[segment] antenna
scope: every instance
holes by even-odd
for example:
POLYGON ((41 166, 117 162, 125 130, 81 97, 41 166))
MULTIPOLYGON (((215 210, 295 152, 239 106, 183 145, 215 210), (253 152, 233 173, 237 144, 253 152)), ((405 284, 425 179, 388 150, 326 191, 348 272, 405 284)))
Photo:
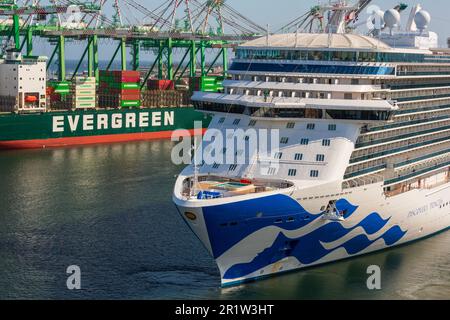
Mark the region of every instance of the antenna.
POLYGON ((400 25, 401 17, 399 12, 395 9, 388 9, 384 14, 384 20, 387 28, 388 27, 390 29, 390 33, 392 36, 393 29, 398 26, 400 25))
POLYGON ((428 12, 424 10, 420 10, 415 16, 414 19, 415 25, 416 23, 417 28, 421 33, 428 28, 429 23, 430 25, 431 20, 431 16, 428 12))

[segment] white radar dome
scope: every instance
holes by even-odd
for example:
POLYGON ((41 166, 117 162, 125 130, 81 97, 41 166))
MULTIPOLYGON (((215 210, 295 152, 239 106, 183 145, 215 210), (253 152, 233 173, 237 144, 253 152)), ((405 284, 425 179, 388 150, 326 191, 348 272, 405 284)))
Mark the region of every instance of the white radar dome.
POLYGON ((415 15, 414 22, 415 22, 417 27, 419 30, 423 30, 427 29, 431 21, 431 17, 429 13, 426 11, 425 10, 421 10, 415 15))
POLYGON ((401 20, 401 18, 400 14, 397 10, 393 9, 388 9, 384 14, 384 20, 387 27, 391 29, 399 25, 401 20))

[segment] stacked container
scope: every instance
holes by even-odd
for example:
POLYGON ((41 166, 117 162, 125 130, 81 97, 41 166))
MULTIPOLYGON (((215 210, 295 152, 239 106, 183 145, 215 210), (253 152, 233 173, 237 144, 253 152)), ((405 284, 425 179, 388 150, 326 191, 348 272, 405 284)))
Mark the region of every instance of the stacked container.
POLYGON ((145 108, 175 107, 186 106, 190 104, 190 92, 186 90, 148 90, 143 93, 143 98, 142 103, 145 108))
POLYGON ((96 108, 96 81, 95 77, 76 77, 73 88, 74 98, 74 105, 75 109, 92 109, 96 108))
POLYGON ((147 86, 148 90, 174 90, 175 88, 175 82, 172 80, 166 80, 150 79, 149 81, 148 79, 147 86))
POLYGON ((73 97, 71 94, 70 82, 66 81, 60 81, 62 82, 54 81, 50 81, 47 88, 46 92, 47 96, 47 103, 52 110, 67 110, 73 108, 73 97))
POLYGON ((99 98, 99 106, 103 108, 116 108, 139 107, 141 106, 140 79, 140 75, 139 71, 100 71, 99 98))
POLYGON ((190 87, 192 91, 213 92, 219 92, 223 91, 223 85, 224 77, 222 76, 203 76, 201 77, 196 77, 190 78, 190 87))
POLYGON ((53 91, 52 93, 63 95, 69 94, 70 92, 70 82, 66 81, 51 81, 48 83, 49 89, 53 89, 53 91))

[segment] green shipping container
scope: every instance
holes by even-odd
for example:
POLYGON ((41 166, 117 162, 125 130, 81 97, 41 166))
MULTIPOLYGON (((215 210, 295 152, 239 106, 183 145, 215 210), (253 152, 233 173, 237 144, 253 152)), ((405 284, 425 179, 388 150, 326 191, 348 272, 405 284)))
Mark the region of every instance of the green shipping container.
POLYGON ((110 87, 114 89, 119 89, 123 90, 130 89, 140 89, 140 85, 137 83, 115 83, 117 84, 112 84, 110 87))
POLYGON ((93 109, 97 107, 96 104, 97 103, 91 103, 88 102, 84 103, 77 103, 75 104, 75 108, 79 109, 84 108, 89 108, 93 109))
POLYGON ((87 101, 91 102, 95 102, 96 98, 95 96, 76 96, 76 101, 87 102, 87 101))
POLYGON ((141 105, 141 101, 139 100, 122 100, 120 104, 121 107, 140 107, 141 105))
POLYGON ((96 89, 96 85, 94 84, 77 84, 75 88, 78 89, 91 89, 95 90, 96 89))
POLYGON ((76 96, 95 96, 96 94, 97 93, 93 90, 76 90, 75 93, 76 96))

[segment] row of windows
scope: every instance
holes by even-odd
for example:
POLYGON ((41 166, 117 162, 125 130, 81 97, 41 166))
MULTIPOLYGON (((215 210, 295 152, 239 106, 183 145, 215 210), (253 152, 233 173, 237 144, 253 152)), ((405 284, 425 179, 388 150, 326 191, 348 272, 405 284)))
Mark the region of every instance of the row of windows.
MULTIPOLYGON (((369 160, 390 155, 397 153, 401 153, 407 151, 417 148, 419 148, 430 145, 450 140, 450 135, 449 137, 447 133, 444 137, 440 137, 435 139, 428 140, 420 139, 425 141, 411 143, 404 145, 406 143, 402 143, 403 146, 391 149, 383 150, 384 151, 365 150, 364 155, 354 157, 353 154, 350 160, 351 164, 369 160)), ((441 136, 440 135, 434 135, 430 137, 437 136, 441 136)))
MULTIPOLYGON (((322 146, 326 146, 327 147, 331 146, 331 140, 329 139, 323 139, 322 142, 322 146)), ((307 138, 303 138, 300 140, 300 144, 303 145, 309 145, 310 140, 307 138)), ((280 140, 280 144, 288 144, 289 140, 289 138, 287 137, 282 137, 280 140)))
MULTIPOLYGON (((412 132, 405 134, 395 134, 395 130, 392 135, 384 135, 388 137, 384 138, 376 139, 365 142, 358 142, 355 146, 355 148, 361 148, 381 144, 385 143, 405 140, 416 137, 424 136, 428 134, 440 131, 446 130, 450 130, 450 125, 444 126, 442 122, 437 124, 430 124, 425 126, 424 128, 432 128, 424 130, 412 132)), ((406 129, 408 132, 409 130, 407 127, 406 129)), ((420 129, 422 128, 417 128, 420 129)))
MULTIPOLYGON (((298 50, 253 49, 238 49, 235 56, 239 59, 272 60, 303 60, 326 61, 373 62, 423 62, 426 56, 422 54, 398 53, 374 52, 364 52, 334 51, 330 50, 326 51, 298 50)), ((429 55, 428 59, 433 58, 437 61, 440 61, 437 56, 433 56, 429 55)), ((443 61, 443 58, 450 58, 447 56, 440 57, 443 61)))
MULTIPOLYGON (((317 170, 311 170, 310 173, 310 177, 313 178, 318 178, 319 176, 319 171, 317 170)), ((288 176, 293 177, 297 176, 297 169, 289 169, 288 172, 288 176)), ((275 175, 277 171, 276 168, 269 168, 267 172, 268 175, 275 175)))
MULTIPOLYGON (((321 154, 317 154, 316 157, 316 161, 319 162, 324 162, 325 160, 325 155, 321 154)), ((303 154, 301 153, 296 153, 294 156, 294 160, 298 161, 302 161, 303 159, 303 154)), ((282 152, 278 152, 274 154, 274 159, 282 160, 283 154, 282 152)))
MULTIPOLYGON (((310 177, 314 178, 318 178, 319 176, 319 170, 310 170, 310 177)), ((297 169, 289 169, 288 172, 288 176, 295 177, 293 176, 297 176, 297 169)), ((277 173, 277 169, 272 167, 268 169, 267 174, 268 175, 274 175, 277 173)), ((229 171, 232 172, 236 170, 238 166, 237 164, 232 164, 230 165, 229 166, 229 171)), ((214 168, 212 169, 219 169, 220 165, 221 164, 214 163, 212 167, 214 168)))
MULTIPOLYGON (((199 110, 211 112, 218 112, 230 114, 246 114, 253 117, 278 118, 318 119, 351 120, 383 121, 386 121, 390 119, 392 112, 388 111, 362 110, 327 110, 315 109, 293 108, 254 107, 248 107, 240 105, 232 105, 202 101, 203 102, 195 101, 194 106, 199 110)), ((219 124, 223 123, 226 119, 220 119, 219 124)))
POLYGON ((448 202, 445 203, 440 205, 440 209, 441 209, 450 205, 450 203, 448 202))
MULTIPOLYGON (((315 130, 317 124, 309 123, 306 127, 307 130, 315 130)), ((328 126, 328 130, 331 131, 336 131, 337 129, 337 125, 335 124, 329 124, 328 126)), ((297 124, 293 122, 289 122, 286 126, 287 129, 294 129, 296 125, 297 124)), ((247 125, 250 127, 252 127, 256 126, 257 122, 257 120, 250 120, 249 124, 247 125)), ((219 124, 223 124, 224 123, 226 119, 225 117, 221 117, 218 122, 219 124)), ((233 121, 233 125, 238 125, 241 121, 241 119, 236 119, 233 121)))
MULTIPOLYGON (((304 157, 305 156, 301 153, 296 153, 294 156, 294 160, 298 161, 302 161, 304 157)), ((316 161, 319 162, 324 162, 325 160, 325 155, 321 154, 317 154, 316 157, 316 161)), ((274 160, 275 159, 281 160, 283 156, 283 152, 276 152, 273 156, 274 160)), ((245 150, 238 150, 235 152, 235 156, 239 156, 243 155, 244 151, 245 150)), ((222 151, 223 154, 226 154, 227 150, 227 148, 223 148, 222 151)), ((204 165, 205 161, 203 161, 201 165, 204 165)))
POLYGON ((230 66, 230 71, 259 72, 297 73, 327 74, 342 74, 385 75, 395 75, 395 68, 391 67, 373 66, 375 67, 361 66, 347 66, 325 65, 288 64, 255 63, 241 63, 235 62, 230 66))

